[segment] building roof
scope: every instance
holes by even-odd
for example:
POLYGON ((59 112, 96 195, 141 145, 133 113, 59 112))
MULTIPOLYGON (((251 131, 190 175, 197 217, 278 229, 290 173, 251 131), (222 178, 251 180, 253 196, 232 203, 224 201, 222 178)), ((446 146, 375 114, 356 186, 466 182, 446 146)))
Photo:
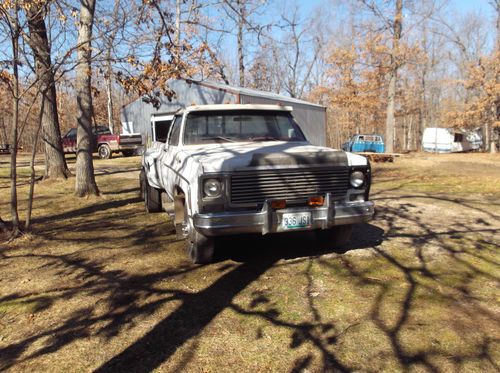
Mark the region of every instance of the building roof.
POLYGON ((290 97, 281 95, 275 93, 262 91, 254 89, 232 86, 221 83, 210 81, 202 81, 190 79, 185 79, 187 83, 192 83, 200 85, 207 87, 225 91, 235 94, 240 94, 248 96, 259 97, 287 102, 292 103, 299 104, 321 108, 326 108, 324 106, 295 98, 290 97))

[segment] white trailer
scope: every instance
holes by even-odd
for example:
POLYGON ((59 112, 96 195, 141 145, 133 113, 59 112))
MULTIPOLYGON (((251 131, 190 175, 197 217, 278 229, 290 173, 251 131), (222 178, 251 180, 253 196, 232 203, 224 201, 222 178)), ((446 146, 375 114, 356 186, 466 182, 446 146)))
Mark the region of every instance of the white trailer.
POLYGON ((469 152, 467 151, 479 150, 482 145, 482 137, 476 132, 472 131, 468 132, 462 131, 457 131, 451 128, 425 128, 422 141, 424 151, 436 153, 469 152))

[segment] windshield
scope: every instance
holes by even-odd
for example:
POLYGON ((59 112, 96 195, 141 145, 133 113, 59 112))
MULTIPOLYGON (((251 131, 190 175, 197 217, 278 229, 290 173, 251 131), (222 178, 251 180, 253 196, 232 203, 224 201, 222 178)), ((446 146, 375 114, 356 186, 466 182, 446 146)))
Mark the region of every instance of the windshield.
POLYGON ((184 134, 184 144, 188 145, 224 142, 269 141, 306 141, 305 137, 297 124, 293 119, 290 113, 282 111, 230 110, 232 111, 217 111, 195 112, 188 114, 184 134))
POLYGON ((76 137, 77 133, 77 129, 75 128, 71 128, 73 129, 70 129, 64 137, 68 138, 69 137, 76 137))

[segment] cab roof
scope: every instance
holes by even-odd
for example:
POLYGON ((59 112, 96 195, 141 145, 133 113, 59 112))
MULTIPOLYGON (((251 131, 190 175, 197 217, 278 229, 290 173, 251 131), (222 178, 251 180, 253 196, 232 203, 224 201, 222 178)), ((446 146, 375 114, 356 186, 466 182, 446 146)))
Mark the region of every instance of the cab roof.
POLYGON ((185 108, 178 111, 178 114, 201 111, 205 111, 240 110, 248 110, 271 111, 283 111, 290 112, 294 109, 290 106, 275 105, 259 104, 214 104, 212 105, 197 105, 189 106, 185 108))

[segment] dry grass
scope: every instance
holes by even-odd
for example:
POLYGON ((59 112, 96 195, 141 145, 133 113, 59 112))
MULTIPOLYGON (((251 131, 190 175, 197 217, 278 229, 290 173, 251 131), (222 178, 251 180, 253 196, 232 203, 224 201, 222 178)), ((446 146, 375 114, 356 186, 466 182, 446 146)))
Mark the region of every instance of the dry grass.
MULTIPOLYGON (((192 266, 185 258, 182 242, 175 241, 172 224, 164 214, 146 214, 138 197, 138 157, 95 161, 102 198, 78 199, 72 196, 73 181, 38 183, 36 189, 34 233, 0 247, 0 370, 19 371, 191 371, 195 372, 272 371, 434 371, 495 372, 500 368, 499 220, 500 172, 497 158, 478 154, 443 156, 421 155, 399 159, 393 164, 374 165, 373 198, 377 205, 377 217, 372 223, 356 226, 351 245, 337 252, 317 244, 311 235, 231 238, 220 241, 216 263, 206 266, 192 266)), ((0 157, 0 215, 6 218, 8 211, 5 159, 0 157)), ((19 187, 22 207, 27 186, 19 187)))

